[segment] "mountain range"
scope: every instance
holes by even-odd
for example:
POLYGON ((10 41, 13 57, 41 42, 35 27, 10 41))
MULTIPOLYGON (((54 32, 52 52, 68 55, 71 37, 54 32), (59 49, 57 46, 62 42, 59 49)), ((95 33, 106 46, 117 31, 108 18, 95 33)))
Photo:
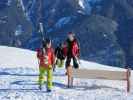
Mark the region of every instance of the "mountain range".
POLYGON ((39 31, 39 22, 43 23, 45 31, 43 35, 45 37, 49 37, 52 39, 54 46, 57 46, 60 42, 66 40, 67 33, 71 31, 75 33, 77 37, 80 42, 81 54, 81 58, 87 60, 109 65, 123 67, 128 66, 133 67, 133 35, 132 31, 133 23, 133 0, 1 0, 0 3, 0 45, 6 45, 30 49, 34 50, 39 47, 42 39, 42 35, 39 31))

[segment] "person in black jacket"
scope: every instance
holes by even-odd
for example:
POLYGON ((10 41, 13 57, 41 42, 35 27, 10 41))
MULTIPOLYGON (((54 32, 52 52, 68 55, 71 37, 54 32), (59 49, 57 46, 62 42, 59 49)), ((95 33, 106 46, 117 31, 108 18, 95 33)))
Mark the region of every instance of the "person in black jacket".
POLYGON ((72 83, 70 83, 72 80, 71 81, 72 77, 72 70, 73 68, 78 69, 79 67, 79 62, 80 50, 80 46, 78 40, 76 38, 74 33, 70 32, 68 33, 68 37, 66 41, 67 46, 65 47, 67 47, 66 62, 66 72, 67 70, 66 74, 68 77, 68 87, 70 87, 70 84, 72 83), (71 65, 71 63, 73 60, 73 65, 71 65))
POLYGON ((59 68, 63 67, 65 58, 64 49, 64 44, 62 43, 60 43, 55 50, 55 55, 57 59, 56 62, 56 66, 57 64, 59 68))
POLYGON ((66 62, 66 69, 69 67, 71 67, 71 62, 73 59, 73 67, 76 69, 80 68, 79 67, 78 61, 80 54, 80 48, 78 40, 75 38, 75 34, 71 32, 68 34, 68 39, 66 40, 67 48, 67 52, 66 59, 67 57, 66 62))

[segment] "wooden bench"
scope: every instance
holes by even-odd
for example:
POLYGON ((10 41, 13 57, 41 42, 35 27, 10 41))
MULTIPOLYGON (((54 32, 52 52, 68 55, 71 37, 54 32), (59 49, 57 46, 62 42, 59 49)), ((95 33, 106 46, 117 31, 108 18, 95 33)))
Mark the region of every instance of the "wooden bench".
POLYGON ((127 82, 127 92, 130 92, 130 82, 131 70, 129 69, 126 70, 125 68, 125 71, 116 71, 102 70, 97 70, 93 69, 95 70, 91 69, 73 69, 72 74, 68 76, 68 86, 73 86, 73 80, 74 78, 89 79, 98 79, 113 80, 122 80, 127 82))

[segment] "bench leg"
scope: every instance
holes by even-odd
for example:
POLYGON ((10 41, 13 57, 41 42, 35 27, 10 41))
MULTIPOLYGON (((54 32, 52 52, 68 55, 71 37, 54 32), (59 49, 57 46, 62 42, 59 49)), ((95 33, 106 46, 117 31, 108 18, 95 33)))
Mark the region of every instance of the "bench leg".
POLYGON ((131 71, 128 67, 126 74, 127 80, 127 92, 130 92, 130 79, 131 71))

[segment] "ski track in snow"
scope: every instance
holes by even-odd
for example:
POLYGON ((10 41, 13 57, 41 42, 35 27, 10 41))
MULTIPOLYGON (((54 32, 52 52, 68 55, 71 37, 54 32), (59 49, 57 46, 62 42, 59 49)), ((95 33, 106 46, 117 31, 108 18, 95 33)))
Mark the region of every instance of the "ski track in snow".
MULTIPOLYGON (((35 53, 31 51, 23 50, 14 48, 0 47, 0 57, 1 56, 5 54, 1 52, 6 52, 6 50, 10 51, 11 54, 8 55, 16 55, 16 59, 12 60, 9 60, 10 56, 1 58, 0 61, 0 100, 133 100, 133 84, 131 84, 132 88, 130 93, 126 93, 126 82, 120 81, 101 80, 91 79, 75 79, 74 83, 74 87, 70 89, 68 89, 66 85, 67 83, 67 78, 65 75, 65 69, 63 68, 59 69, 58 67, 54 73, 53 83, 54 85, 53 89, 51 93, 47 93, 45 85, 44 85, 42 90, 40 91, 37 84, 38 78, 38 69, 36 60, 35 55, 35 53), (23 62, 25 62, 28 61, 28 64, 23 64, 25 66, 21 66, 23 62), (35 63, 34 64, 32 60, 30 61, 32 57, 35 63), (31 66, 26 66, 26 65, 30 65, 31 66), (8 61, 6 60, 8 57, 8 61), (14 62, 14 64, 10 63, 14 62), (22 60, 19 62, 17 61, 22 60)), ((97 68, 101 69, 116 70, 124 70, 120 68, 116 68, 85 61, 81 61, 81 66, 85 68, 85 67, 88 68, 88 66, 95 66, 93 69, 97 69, 97 68)), ((133 77, 130 79, 133 80, 133 77)), ((91 69, 93 68, 92 67, 89 68, 91 69)))

